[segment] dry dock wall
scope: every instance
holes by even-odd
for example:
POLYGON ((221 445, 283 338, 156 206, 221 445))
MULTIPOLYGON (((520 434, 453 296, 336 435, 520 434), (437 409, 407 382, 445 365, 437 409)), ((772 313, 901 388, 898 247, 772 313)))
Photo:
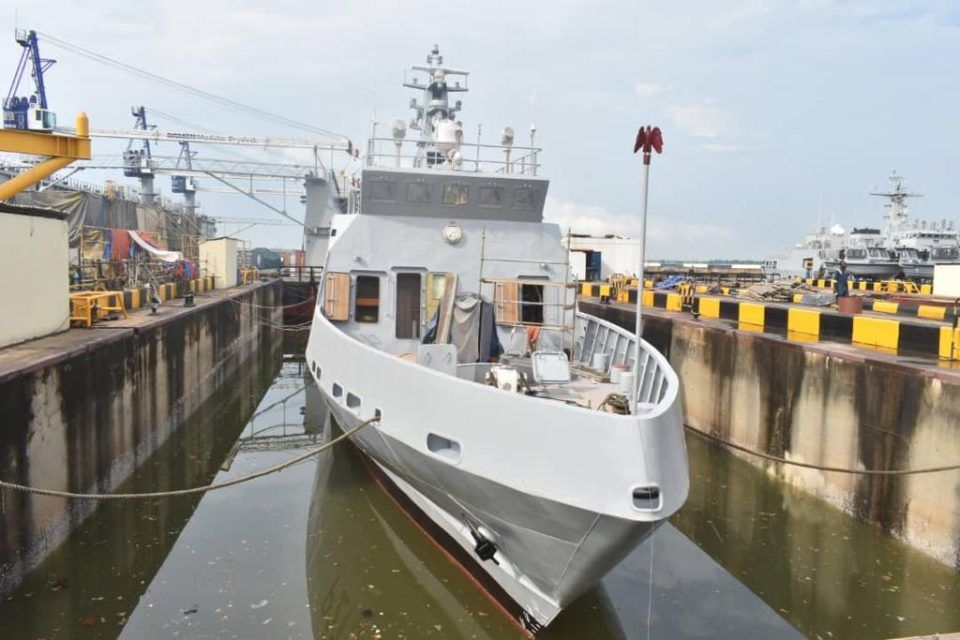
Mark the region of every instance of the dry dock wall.
MULTIPOLYGON (((213 300, 198 299, 197 308, 165 307, 170 312, 129 328, 101 328, 78 330, 18 347, 34 347, 38 355, 31 364, 4 370, 0 376, 0 477, 20 484, 76 492, 108 492, 114 489, 228 378, 248 361, 250 356, 280 340, 268 325, 282 322, 280 282, 212 293, 213 300), (44 348, 43 340, 55 340, 55 345, 44 348)), ((0 596, 8 592, 95 508, 95 503, 0 490, 0 596)))
MULTIPOLYGON (((797 343, 674 314, 652 312, 645 316, 644 337, 667 356, 681 380, 686 425, 748 448, 790 460, 837 468, 903 470, 960 463, 960 371, 945 368, 912 366, 889 356, 840 345, 797 343)), ((853 475, 802 468, 733 451, 777 477, 824 500, 960 570, 960 471, 915 475, 853 475)), ((632 329, 634 321, 633 311, 612 305, 580 303, 584 310, 632 329)))

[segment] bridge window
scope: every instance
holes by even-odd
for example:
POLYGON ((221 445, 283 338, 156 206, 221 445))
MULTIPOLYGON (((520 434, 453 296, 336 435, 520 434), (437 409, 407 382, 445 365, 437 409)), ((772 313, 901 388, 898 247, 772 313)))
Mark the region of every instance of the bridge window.
POLYGON ((375 180, 370 183, 370 198, 371 202, 395 202, 395 192, 396 182, 387 180, 375 180))
POLYGON ((431 193, 430 184, 419 182, 412 182, 407 184, 406 200, 410 203, 419 204, 428 204, 431 200, 431 193))
POLYGON ((480 186, 478 194, 478 206, 485 208, 498 208, 502 207, 503 197, 503 188, 495 186, 480 186))
POLYGON ((379 297, 380 282, 380 278, 376 276, 356 276, 356 287, 354 317, 356 322, 369 323, 378 323, 380 295, 379 297))
POLYGON ((522 187, 514 189, 513 209, 520 210, 531 210, 535 208, 538 192, 534 189, 526 187, 522 187))
POLYGON ((467 185, 457 184, 445 184, 443 194, 443 204, 453 206, 465 206, 468 202, 468 194, 469 190, 467 185))

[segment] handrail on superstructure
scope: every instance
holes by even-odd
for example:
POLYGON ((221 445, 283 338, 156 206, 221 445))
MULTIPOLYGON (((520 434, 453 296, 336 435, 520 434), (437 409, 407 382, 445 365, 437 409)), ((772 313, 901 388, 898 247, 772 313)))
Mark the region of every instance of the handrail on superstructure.
POLYGON ((538 157, 542 149, 537 147, 507 146, 463 142, 458 147, 460 154, 460 167, 454 168, 443 153, 433 145, 420 140, 395 139, 379 137, 369 138, 366 160, 366 165, 370 167, 397 168, 431 168, 439 170, 454 170, 466 173, 497 173, 507 175, 521 175, 536 176, 540 167, 538 157), (389 150, 380 150, 377 143, 389 143, 389 150), (492 153, 481 153, 494 150, 503 157, 496 156, 492 153))
POLYGON ((488 257, 484 257, 484 261, 489 262, 500 262, 521 263, 544 264, 567 266, 568 262, 566 261, 553 261, 522 258, 504 258, 498 257, 492 258, 488 257))
POLYGON ((564 287, 570 289, 575 289, 579 286, 575 283, 569 282, 554 281, 542 279, 530 278, 495 278, 485 277, 480 280, 484 284, 511 283, 535 285, 543 285, 555 287, 564 287))

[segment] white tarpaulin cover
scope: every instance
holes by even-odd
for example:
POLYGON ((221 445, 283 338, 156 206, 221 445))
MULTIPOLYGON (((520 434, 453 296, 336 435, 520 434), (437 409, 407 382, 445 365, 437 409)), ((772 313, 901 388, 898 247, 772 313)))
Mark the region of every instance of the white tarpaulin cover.
POLYGON ((128 230, 129 234, 136 244, 146 251, 162 261, 171 263, 183 260, 181 252, 163 250, 156 248, 144 239, 134 230, 128 230))

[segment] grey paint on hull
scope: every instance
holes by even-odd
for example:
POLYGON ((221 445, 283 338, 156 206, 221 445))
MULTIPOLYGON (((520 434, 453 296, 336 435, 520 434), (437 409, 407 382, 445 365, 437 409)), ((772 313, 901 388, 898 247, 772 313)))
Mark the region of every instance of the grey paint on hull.
MULTIPOLYGON (((607 516, 528 494, 457 468, 419 451, 389 436, 374 426, 360 431, 353 438, 360 450, 402 478, 441 509, 463 521, 465 514, 495 534, 498 550, 541 590, 565 606, 595 584, 633 549, 650 535, 661 522, 638 522, 607 516)), ((358 425, 361 419, 324 394, 338 422, 345 429, 358 425)))

